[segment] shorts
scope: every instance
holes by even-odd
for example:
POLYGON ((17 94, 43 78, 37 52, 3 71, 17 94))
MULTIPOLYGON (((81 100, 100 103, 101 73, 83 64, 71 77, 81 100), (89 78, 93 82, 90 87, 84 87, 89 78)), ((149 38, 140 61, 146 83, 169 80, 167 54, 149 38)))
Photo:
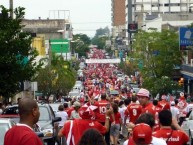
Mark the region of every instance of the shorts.
POLYGON ((110 135, 115 137, 118 136, 119 136, 120 131, 119 133, 120 125, 121 124, 115 124, 111 126, 110 131, 110 135))

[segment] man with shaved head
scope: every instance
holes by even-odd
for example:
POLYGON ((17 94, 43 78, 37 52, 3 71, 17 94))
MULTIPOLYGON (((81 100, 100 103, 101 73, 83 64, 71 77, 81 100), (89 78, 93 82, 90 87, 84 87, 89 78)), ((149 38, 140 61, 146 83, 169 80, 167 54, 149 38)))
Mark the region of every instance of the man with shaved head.
POLYGON ((34 124, 35 124, 38 122, 40 114, 38 105, 36 101, 30 98, 21 98, 19 102, 19 107, 18 105, 19 110, 20 120, 18 124, 17 124, 9 130, 7 132, 4 139, 4 145, 42 145, 42 142, 32 129, 34 124))

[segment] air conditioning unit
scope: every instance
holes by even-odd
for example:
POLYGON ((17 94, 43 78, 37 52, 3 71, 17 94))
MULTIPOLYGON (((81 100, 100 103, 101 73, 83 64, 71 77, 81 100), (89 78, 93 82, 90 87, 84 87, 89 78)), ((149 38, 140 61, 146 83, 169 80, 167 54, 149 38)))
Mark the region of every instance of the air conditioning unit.
POLYGON ((190 60, 191 66, 193 66, 193 59, 190 60))

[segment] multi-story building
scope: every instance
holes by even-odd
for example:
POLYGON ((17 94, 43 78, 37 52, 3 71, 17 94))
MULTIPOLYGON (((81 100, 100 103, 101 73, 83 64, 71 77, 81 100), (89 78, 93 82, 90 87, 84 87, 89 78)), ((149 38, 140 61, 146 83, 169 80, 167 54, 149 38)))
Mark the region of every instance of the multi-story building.
POLYGON ((112 6, 112 34, 114 42, 113 45, 115 49, 121 49, 126 47, 125 42, 124 44, 124 40, 126 37, 126 25, 125 27, 126 22, 125 17, 126 19, 125 6, 126 8, 125 4, 125 0, 112 0, 111 4, 112 6))
MULTIPOLYGON (((178 30, 179 27, 190 25, 193 21, 193 0, 112 0, 112 24, 113 28, 112 33, 113 37, 118 39, 125 38, 123 39, 127 41, 129 36, 127 32, 127 30, 128 22, 133 23, 137 23, 138 25, 138 29, 142 29, 149 32, 149 28, 156 28, 159 32, 163 29, 173 29, 178 30), (116 19, 116 17, 122 17, 125 16, 125 19, 120 21, 119 19, 116 19), (121 5, 123 6, 117 10, 116 8, 121 5), (123 11, 125 11, 125 15, 124 16, 123 11), (121 22, 115 22, 115 20, 121 22), (122 34, 123 31, 126 34, 122 34), (125 7, 122 5, 125 4, 125 7), (121 11, 119 12, 116 11, 121 11), (124 37, 121 36, 126 36, 124 37)), ((184 87, 186 92, 189 93, 193 92, 193 51, 188 51, 181 54, 188 54, 185 56, 183 56, 184 60, 182 66, 181 73, 184 79, 184 87)))

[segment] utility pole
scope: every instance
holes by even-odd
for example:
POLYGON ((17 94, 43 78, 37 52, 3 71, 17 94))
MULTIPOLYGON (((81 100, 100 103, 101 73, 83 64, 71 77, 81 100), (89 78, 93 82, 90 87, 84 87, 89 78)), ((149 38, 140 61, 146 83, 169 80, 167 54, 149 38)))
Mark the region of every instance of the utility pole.
POLYGON ((10 16, 13 20, 13 0, 9 0, 10 8, 9 6, 10 12, 10 16))
MULTIPOLYGON (((128 13, 127 11, 128 17, 128 21, 127 28, 128 30, 128 25, 132 23, 132 8, 133 10, 132 5, 132 0, 127 0, 128 2, 128 8, 127 6, 128 13)), ((132 51, 131 44, 132 43, 131 38, 131 34, 132 33, 128 32, 128 40, 130 48, 131 52, 132 51)))

